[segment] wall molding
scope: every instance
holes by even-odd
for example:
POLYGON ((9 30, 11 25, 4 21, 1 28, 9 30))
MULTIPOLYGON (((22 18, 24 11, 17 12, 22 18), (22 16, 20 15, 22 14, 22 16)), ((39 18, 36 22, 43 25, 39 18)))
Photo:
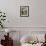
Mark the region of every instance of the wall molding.
MULTIPOLYGON (((4 27, 4 29, 7 28, 12 28, 10 29, 15 28, 46 28, 46 27, 4 27)), ((0 26, 0 28, 1 28, 1 27, 0 26)))
POLYGON ((4 29, 9 29, 11 31, 46 31, 46 27, 4 27, 4 29))

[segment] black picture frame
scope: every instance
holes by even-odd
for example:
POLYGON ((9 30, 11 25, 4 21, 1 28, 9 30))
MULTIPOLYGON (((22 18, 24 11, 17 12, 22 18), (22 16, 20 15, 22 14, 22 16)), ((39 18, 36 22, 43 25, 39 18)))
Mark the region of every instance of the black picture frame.
POLYGON ((20 6, 20 17, 29 17, 29 6, 20 6))

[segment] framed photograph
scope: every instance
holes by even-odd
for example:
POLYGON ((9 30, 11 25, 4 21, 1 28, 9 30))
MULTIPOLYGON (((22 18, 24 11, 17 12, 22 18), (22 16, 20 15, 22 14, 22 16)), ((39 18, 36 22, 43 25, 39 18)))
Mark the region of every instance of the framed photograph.
POLYGON ((20 6, 20 16, 23 17, 28 17, 29 15, 29 6, 20 6))

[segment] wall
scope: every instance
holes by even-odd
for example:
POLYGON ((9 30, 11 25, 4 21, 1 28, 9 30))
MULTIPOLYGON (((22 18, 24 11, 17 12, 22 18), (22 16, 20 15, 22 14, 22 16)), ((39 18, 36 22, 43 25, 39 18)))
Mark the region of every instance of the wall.
POLYGON ((6 12, 7 17, 8 21, 6 24, 6 27, 46 27, 46 7, 45 3, 46 5, 46 0, 0 0, 0 9, 5 12, 6 12), (29 8, 29 17, 20 17, 20 6, 25 6, 26 5, 27 6, 28 4, 29 8))
MULTIPOLYGON (((1 11, 6 12, 7 20, 7 22, 5 22, 5 26, 9 28, 7 29, 11 29, 13 32, 13 30, 16 31, 20 31, 20 36, 24 34, 26 33, 27 35, 28 31, 30 34, 31 31, 46 31, 46 0, 0 0, 0 10, 3 10, 1 11), (20 6, 25 6, 26 5, 27 6, 28 4, 29 8, 29 17, 20 17, 20 6), (23 31, 27 31, 24 33, 23 32, 23 31)), ((46 32, 43 32, 45 33, 46 33, 46 32)), ((16 35, 17 35, 17 34, 16 33, 16 35)))

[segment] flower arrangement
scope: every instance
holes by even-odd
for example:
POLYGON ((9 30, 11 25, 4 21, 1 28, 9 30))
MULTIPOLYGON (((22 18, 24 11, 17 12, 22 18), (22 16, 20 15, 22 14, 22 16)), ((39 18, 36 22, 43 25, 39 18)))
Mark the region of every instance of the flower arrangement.
POLYGON ((4 27, 4 23, 6 19, 6 16, 4 12, 0 11, 0 27, 3 28, 4 27))

